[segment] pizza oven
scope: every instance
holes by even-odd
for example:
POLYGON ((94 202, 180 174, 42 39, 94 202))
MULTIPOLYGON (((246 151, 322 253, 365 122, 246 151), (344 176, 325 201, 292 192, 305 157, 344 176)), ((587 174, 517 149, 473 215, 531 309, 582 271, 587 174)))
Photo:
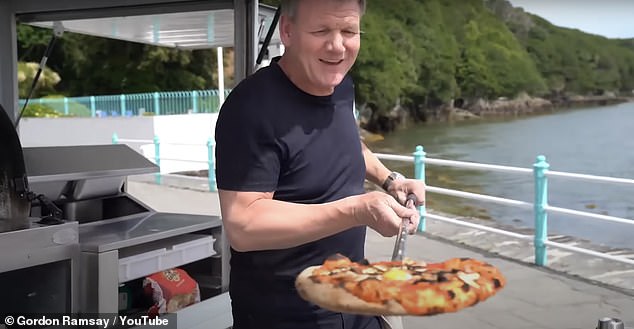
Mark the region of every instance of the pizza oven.
MULTIPOLYGON (((142 280, 153 273, 172 268, 182 268, 198 283, 202 302, 179 311, 179 324, 187 319, 189 314, 205 315, 205 308, 218 309, 219 304, 228 310, 228 266, 229 248, 223 233, 221 218, 213 216, 158 212, 127 193, 128 176, 155 173, 160 169, 136 151, 124 144, 45 147, 22 147, 12 123, 4 110, 0 109, 0 231, 0 248, 2 255, 0 266, 0 288, 4 296, 0 305, 0 312, 106 313, 133 314, 147 312, 133 303, 142 280)), ((225 310, 221 316, 231 317, 225 310)))
POLYGON ((4 110, 0 108, 0 145, 1 149, 0 164, 0 232, 4 232, 28 228, 30 225, 27 219, 29 210, 29 203, 27 193, 27 185, 25 164, 23 160, 22 151, 18 136, 11 121, 4 110))
POLYGON ((0 313, 15 313, 19 312, 30 313, 43 312, 66 313, 78 311, 79 281, 79 262, 80 256, 78 226, 77 222, 61 222, 53 226, 44 224, 41 218, 32 217, 30 213, 32 204, 38 203, 38 195, 29 190, 29 183, 21 145, 16 130, 6 112, 0 106, 0 253, 2 257, 0 263, 0 289, 4 297, 0 300, 0 313))

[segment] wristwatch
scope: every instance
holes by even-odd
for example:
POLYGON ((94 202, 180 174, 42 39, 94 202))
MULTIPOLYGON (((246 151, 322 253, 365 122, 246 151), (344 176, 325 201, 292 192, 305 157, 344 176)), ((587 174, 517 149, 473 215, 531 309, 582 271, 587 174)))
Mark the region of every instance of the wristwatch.
POLYGON ((392 183, 394 181, 402 179, 405 179, 405 177, 401 174, 398 172, 393 171, 395 172, 391 172, 385 180, 382 185, 382 188, 386 191, 388 191, 388 189, 392 183))

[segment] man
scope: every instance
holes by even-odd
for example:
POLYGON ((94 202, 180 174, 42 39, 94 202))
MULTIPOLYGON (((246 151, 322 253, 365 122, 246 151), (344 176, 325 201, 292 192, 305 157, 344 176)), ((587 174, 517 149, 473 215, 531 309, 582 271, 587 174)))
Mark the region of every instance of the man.
POLYGON ((254 328, 305 329, 312 328, 380 328, 379 318, 329 312, 301 299, 294 288, 295 277, 304 268, 322 263, 329 256, 340 253, 356 261, 363 259, 366 227, 370 227, 384 236, 396 236, 402 218, 410 218, 409 233, 414 232, 419 218, 417 211, 401 205, 408 193, 414 193, 422 205, 425 197, 424 184, 390 172, 360 140, 353 113, 354 88, 347 74, 357 56, 360 46, 360 21, 365 8, 364 0, 298 0, 282 2, 282 13, 280 17, 280 34, 285 47, 285 54, 237 85, 227 99, 220 112, 216 128, 217 181, 223 221, 232 250, 231 261, 230 290, 235 329, 254 328), (364 191, 364 179, 384 186, 389 193, 364 191))

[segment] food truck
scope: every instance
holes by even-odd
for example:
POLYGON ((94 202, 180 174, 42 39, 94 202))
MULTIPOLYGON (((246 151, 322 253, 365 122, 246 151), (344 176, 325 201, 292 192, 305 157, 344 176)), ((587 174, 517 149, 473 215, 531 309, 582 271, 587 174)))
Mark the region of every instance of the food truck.
MULTIPOLYGON (((148 44, 185 49, 235 47, 235 81, 239 81, 254 71, 268 45, 278 14, 274 9, 250 0, 4 0, 0 3, 0 106, 0 201, 0 307, 1 314, 83 314, 112 315, 147 314, 147 309, 137 307, 137 298, 149 276, 165 270, 182 269, 197 283, 198 289, 187 296, 198 301, 186 307, 174 306, 178 328, 228 328, 232 325, 228 287, 229 250, 220 217, 156 211, 127 192, 128 176, 155 173, 160 169, 138 152, 123 144, 37 147, 23 147, 18 136, 20 110, 18 102, 16 23, 20 23, 49 28, 53 41, 67 31, 148 44)), ((43 54, 42 67, 49 54, 43 54)))

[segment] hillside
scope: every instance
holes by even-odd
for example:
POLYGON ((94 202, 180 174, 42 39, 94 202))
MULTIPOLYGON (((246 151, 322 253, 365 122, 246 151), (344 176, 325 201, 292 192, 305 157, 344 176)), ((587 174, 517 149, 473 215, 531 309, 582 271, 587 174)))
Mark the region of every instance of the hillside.
MULTIPOLYGON (((368 9, 362 23, 362 48, 352 73, 357 85, 357 103, 361 107, 371 131, 393 130, 395 118, 402 119, 404 113, 417 120, 443 119, 456 108, 464 109, 465 115, 530 111, 585 98, 615 96, 631 97, 634 89, 634 39, 614 40, 552 25, 546 20, 513 7, 506 0, 414 0, 368 1, 368 9)), ((49 61, 49 66, 63 78, 55 92, 74 96, 88 94, 215 88, 215 67, 213 50, 183 51, 68 34, 49 61)), ((47 39, 36 28, 20 26, 20 43, 19 52, 21 60, 37 62, 47 39)), ((263 3, 276 5, 278 1, 270 0, 263 3)))
MULTIPOLYGON (((494 100, 501 97, 513 99, 525 93, 557 102, 573 99, 572 95, 631 95, 634 85, 634 48, 631 41, 612 40, 574 30, 557 27, 543 19, 512 7, 507 1, 497 0, 479 1, 404 0, 396 2, 370 2, 363 27, 367 32, 357 67, 354 71, 364 101, 370 107, 372 115, 370 125, 388 112, 397 100, 412 114, 424 120, 438 115, 438 106, 455 101, 456 105, 475 113, 481 100, 494 100)), ((390 125, 370 127, 374 130, 390 129, 390 125)), ((507 109, 514 111, 516 106, 510 103, 507 109)))
MULTIPOLYGON (((433 0, 400 0, 396 1, 368 1, 367 12, 362 23, 363 34, 361 52, 352 73, 357 84, 358 101, 365 116, 367 128, 374 131, 392 130, 405 113, 417 120, 446 119, 458 107, 467 110, 466 117, 490 113, 496 114, 528 112, 587 101, 621 101, 617 96, 631 97, 634 90, 634 39, 614 40, 570 29, 555 26, 542 18, 525 12, 504 0, 473 0, 455 1, 433 0)), ((276 6, 280 1, 265 1, 276 6)))

